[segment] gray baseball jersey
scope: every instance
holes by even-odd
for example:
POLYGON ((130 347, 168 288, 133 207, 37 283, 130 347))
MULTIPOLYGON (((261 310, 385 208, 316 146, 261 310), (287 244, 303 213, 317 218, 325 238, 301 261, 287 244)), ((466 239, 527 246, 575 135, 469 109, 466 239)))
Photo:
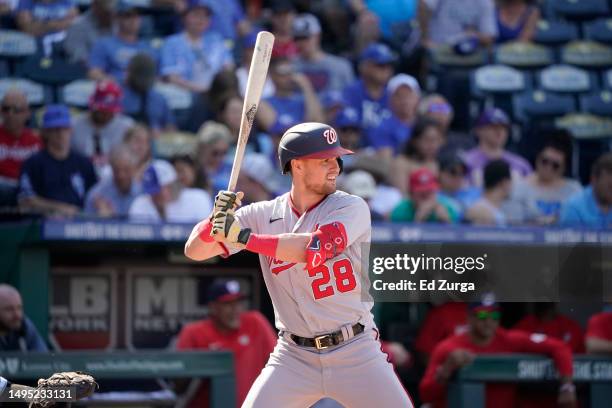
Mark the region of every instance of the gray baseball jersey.
MULTIPOLYGON (((371 309, 374 303, 362 300, 362 286, 367 279, 366 271, 362 271, 361 262, 362 244, 371 242, 371 225, 369 208, 363 199, 337 190, 301 215, 293 206, 289 192, 273 200, 250 204, 237 210, 236 215, 243 228, 251 228, 254 233, 263 234, 300 233, 314 232, 320 226, 334 222, 340 223, 344 226, 347 237, 347 246, 342 253, 314 269, 307 271, 305 263, 291 263, 259 255, 263 276, 274 306, 276 326, 279 330, 286 331, 304 337, 310 337, 335 331, 348 324, 362 323, 365 327, 372 328, 374 324, 371 309)), ((227 255, 238 251, 230 248, 227 255)), ((365 294, 368 288, 363 288, 365 294)))

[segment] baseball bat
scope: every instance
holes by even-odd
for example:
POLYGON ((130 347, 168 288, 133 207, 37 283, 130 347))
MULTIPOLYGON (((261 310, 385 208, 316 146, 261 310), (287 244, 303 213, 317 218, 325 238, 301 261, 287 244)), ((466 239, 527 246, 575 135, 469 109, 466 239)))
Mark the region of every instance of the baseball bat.
POLYGON ((274 41, 274 36, 271 32, 261 31, 257 36, 248 76, 245 93, 242 112, 241 122, 235 155, 228 185, 228 190, 233 191, 236 186, 238 176, 243 159, 246 146, 253 123, 258 107, 262 93, 266 78, 274 41))

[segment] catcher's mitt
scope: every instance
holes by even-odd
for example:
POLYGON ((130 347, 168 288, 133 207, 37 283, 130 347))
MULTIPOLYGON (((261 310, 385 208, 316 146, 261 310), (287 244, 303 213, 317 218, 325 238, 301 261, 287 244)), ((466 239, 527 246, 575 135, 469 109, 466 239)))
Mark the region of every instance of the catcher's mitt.
MULTIPOLYGON (((86 373, 78 371, 74 372, 63 372, 55 373, 50 377, 46 379, 39 379, 37 390, 67 389, 69 388, 74 392, 73 399, 78 400, 85 398, 93 394, 99 385, 92 376, 86 373)), ((51 407, 56 401, 42 398, 38 398, 30 402, 30 407, 51 407)))

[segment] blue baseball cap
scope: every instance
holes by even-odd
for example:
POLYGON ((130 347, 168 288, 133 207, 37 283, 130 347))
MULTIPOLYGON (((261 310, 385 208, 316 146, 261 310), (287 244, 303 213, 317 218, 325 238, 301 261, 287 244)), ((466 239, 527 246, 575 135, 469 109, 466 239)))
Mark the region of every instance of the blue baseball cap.
POLYGON ((125 15, 125 16, 133 14, 138 14, 140 13, 140 9, 136 6, 134 2, 132 2, 125 0, 120 0, 117 4, 116 9, 116 13, 119 15, 125 15))
POLYGON ((152 164, 146 169, 143 175, 142 184, 143 191, 148 194, 154 195, 160 192, 162 187, 170 184, 176 181, 177 175, 173 165, 164 160, 154 160, 152 164))
POLYGON ((335 119, 334 124, 335 128, 361 128, 361 121, 358 114, 357 110, 351 107, 346 107, 339 112, 335 119))
POLYGON ((499 310, 499 304, 497 303, 495 295, 492 293, 486 293, 481 296, 480 301, 472 302, 468 303, 468 308, 473 311, 482 310, 499 310))
POLYGON ((234 280, 225 280, 217 279, 210 285, 207 291, 207 300, 210 302, 229 302, 242 299, 247 296, 240 291, 240 285, 238 281, 234 280))
POLYGON ((329 90, 323 92, 321 96, 321 103, 324 108, 327 109, 337 106, 343 107, 345 104, 345 102, 341 91, 335 90, 329 90))
POLYGON ((390 48, 386 45, 382 43, 375 43, 367 46, 362 52, 360 57, 360 61, 372 61, 378 64, 392 64, 397 60, 396 56, 390 48))
POLYGON ((57 128, 69 128, 72 126, 71 121, 71 117, 70 112, 67 106, 60 104, 55 105, 48 105, 43 115, 42 122, 42 129, 57 128))
POLYGON ((203 8, 207 9, 209 14, 213 14, 214 11, 212 3, 210 0, 188 0, 187 5, 187 10, 185 11, 190 11, 196 8, 203 8))
POLYGON ((498 125, 509 126, 511 122, 505 112, 500 109, 496 108, 486 108, 481 114, 477 121, 475 125, 477 127, 491 125, 498 125))

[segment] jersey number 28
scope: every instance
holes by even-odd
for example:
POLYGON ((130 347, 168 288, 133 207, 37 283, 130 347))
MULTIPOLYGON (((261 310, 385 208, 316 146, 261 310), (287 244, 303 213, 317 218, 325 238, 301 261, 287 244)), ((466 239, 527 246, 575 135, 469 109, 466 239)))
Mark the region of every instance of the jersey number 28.
MULTIPOLYGON (((352 265, 349 259, 343 258, 333 263, 332 268, 336 290, 339 292, 347 292, 356 288, 356 281, 352 265)), ((321 265, 308 271, 310 277, 318 277, 313 280, 311 285, 312 287, 314 298, 318 300, 319 299, 331 296, 335 293, 334 285, 330 284, 331 276, 329 267, 325 264, 321 264, 321 265)))

